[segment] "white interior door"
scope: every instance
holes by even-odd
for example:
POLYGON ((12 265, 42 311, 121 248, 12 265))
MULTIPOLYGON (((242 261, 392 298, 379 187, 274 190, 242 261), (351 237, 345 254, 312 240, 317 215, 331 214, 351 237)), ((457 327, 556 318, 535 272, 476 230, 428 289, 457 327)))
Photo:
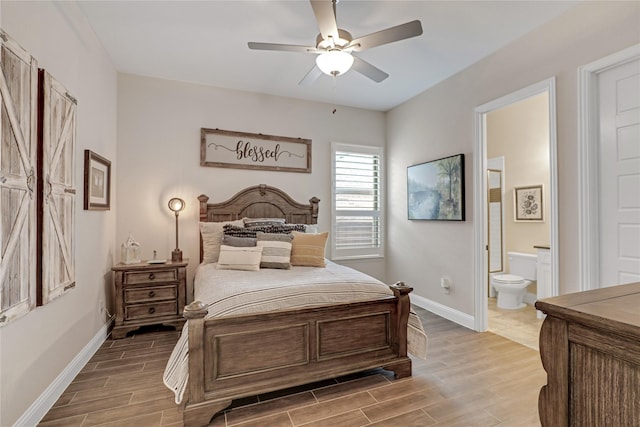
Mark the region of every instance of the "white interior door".
POLYGON ((603 287, 640 281, 640 60, 635 60, 600 73, 598 82, 600 106, 600 134, 598 150, 599 158, 599 194, 600 286, 603 287))

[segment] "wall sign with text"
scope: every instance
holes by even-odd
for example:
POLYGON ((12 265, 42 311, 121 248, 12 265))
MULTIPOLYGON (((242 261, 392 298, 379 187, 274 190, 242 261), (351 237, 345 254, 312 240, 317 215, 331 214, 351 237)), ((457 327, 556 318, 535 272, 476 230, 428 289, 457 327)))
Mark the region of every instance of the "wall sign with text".
POLYGON ((201 133, 201 166, 267 170, 293 172, 311 173, 311 140, 307 139, 257 134, 202 128, 201 133))

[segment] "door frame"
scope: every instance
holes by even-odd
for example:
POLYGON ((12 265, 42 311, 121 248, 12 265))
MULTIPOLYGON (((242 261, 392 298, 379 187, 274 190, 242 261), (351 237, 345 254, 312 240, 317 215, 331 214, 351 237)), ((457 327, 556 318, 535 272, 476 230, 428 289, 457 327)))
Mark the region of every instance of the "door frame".
POLYGON ((551 266, 551 281, 550 288, 553 295, 558 295, 558 267, 559 241, 558 237, 557 158, 556 85, 554 76, 474 108, 474 143, 475 147, 474 172, 474 299, 475 303, 474 318, 474 329, 481 332, 488 330, 488 303, 487 296, 488 274, 488 254, 486 248, 488 236, 487 213, 486 171, 487 155, 486 114, 490 112, 545 92, 548 92, 550 182, 549 195, 551 266))
POLYGON ((598 78, 600 73, 615 67, 640 58, 640 43, 578 68, 578 126, 579 182, 579 282, 581 291, 599 288, 600 267, 599 226, 599 157, 598 153, 599 133, 599 115, 598 78))

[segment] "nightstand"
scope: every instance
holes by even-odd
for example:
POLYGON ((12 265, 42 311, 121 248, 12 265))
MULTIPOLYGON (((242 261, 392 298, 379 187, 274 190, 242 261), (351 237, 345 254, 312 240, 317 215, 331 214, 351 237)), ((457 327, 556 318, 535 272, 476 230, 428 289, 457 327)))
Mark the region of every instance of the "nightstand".
POLYGON ((188 264, 188 258, 180 262, 174 262, 168 261, 162 264, 150 264, 146 262, 135 264, 118 264, 111 268, 114 273, 116 319, 112 334, 113 339, 124 338, 127 333, 147 325, 160 324, 174 326, 177 330, 184 324, 185 320, 182 316, 185 305, 191 302, 188 293, 186 275, 186 268, 188 264))

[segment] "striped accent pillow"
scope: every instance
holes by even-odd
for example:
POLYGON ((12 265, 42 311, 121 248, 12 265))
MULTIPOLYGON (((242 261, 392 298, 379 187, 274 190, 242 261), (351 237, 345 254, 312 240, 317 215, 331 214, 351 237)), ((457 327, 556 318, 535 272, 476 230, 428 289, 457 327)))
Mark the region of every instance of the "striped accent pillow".
POLYGON ((291 265, 296 266, 326 267, 325 258, 324 256, 326 243, 328 236, 328 232, 319 233, 315 234, 292 231, 294 238, 292 242, 291 265))
POLYGON ((256 232, 257 246, 263 248, 260 266, 262 268, 287 269, 291 268, 290 258, 291 254, 293 235, 289 234, 276 234, 260 232, 256 232))
POLYGON ((234 247, 225 245, 221 245, 218 263, 215 269, 226 270, 235 270, 258 271, 260 268, 260 264, 262 253, 262 247, 234 247))

